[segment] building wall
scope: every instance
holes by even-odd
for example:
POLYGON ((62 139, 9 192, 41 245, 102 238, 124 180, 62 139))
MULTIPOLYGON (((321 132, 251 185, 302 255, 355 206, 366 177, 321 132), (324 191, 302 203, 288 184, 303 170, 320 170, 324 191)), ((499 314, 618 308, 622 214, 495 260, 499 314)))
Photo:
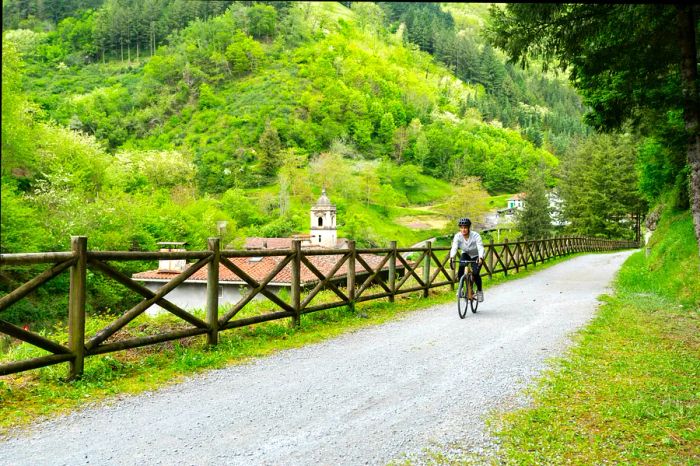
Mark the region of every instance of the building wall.
MULTIPOLYGON (((183 309, 189 311, 206 308, 206 283, 202 282, 186 282, 179 285, 165 296, 166 299, 183 309)), ((249 292, 250 287, 244 285, 224 283, 220 285, 219 296, 219 306, 230 306, 238 302, 243 296, 249 292)), ((168 312, 155 303, 145 311, 148 315, 153 316, 168 312)), ((161 282, 145 281, 144 286, 150 290, 155 292, 167 282, 161 282)), ((278 294, 281 287, 268 285, 268 289, 278 294)), ((254 297, 255 300, 262 299, 266 299, 263 294, 259 294, 254 297)))

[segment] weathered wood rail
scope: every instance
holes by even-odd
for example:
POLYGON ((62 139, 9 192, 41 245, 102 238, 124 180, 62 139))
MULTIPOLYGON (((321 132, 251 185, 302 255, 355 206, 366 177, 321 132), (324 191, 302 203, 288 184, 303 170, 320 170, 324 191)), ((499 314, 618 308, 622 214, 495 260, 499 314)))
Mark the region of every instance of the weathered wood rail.
MULTIPOLYGON (((60 343, 0 319, 0 332, 45 350, 52 354, 25 360, 0 363, 0 376, 69 361, 69 379, 81 377, 86 357, 205 334, 209 344, 216 345, 220 331, 278 319, 291 318, 292 325, 299 325, 303 314, 344 306, 354 310, 356 303, 383 298, 393 301, 396 295, 420 291, 427 298, 430 288, 455 285, 455 271, 447 266, 449 259, 449 247, 403 248, 398 248, 394 241, 389 248, 358 249, 352 241, 347 249, 302 249, 300 241, 294 241, 291 250, 245 251, 220 250, 218 238, 209 238, 206 251, 156 252, 89 251, 87 247, 87 237, 71 237, 71 252, 0 254, 0 266, 51 264, 45 271, 0 298, 0 313, 58 275, 67 271, 70 275, 68 314, 68 342, 60 343), (88 268, 114 280, 144 297, 140 302, 93 335, 85 335, 87 276, 88 268), (154 292, 112 266, 109 262, 161 260, 185 259, 197 261, 154 292), (156 304, 188 323, 190 327, 149 336, 109 342, 110 338, 150 307, 156 304), (164 297, 198 270, 208 266, 206 317, 204 321, 164 297), (250 286, 249 291, 228 309, 220 309, 218 298, 219 264, 231 270, 250 286), (283 259, 263 280, 257 281, 240 269, 231 258, 277 256, 283 259), (276 305, 277 309, 265 314, 235 319, 237 314, 259 293, 276 305), (288 302, 273 293, 267 286, 290 263, 292 279, 288 302), (315 255, 332 255, 341 257, 327 276, 321 273, 308 258, 315 255), (301 281, 302 264, 319 279, 312 289, 303 289, 301 281), (336 301, 310 305, 322 289, 330 290, 338 297, 336 301), (381 255, 382 259, 377 267, 370 267, 365 255, 381 255), (343 277, 335 276, 339 269, 347 262, 347 274, 343 277), (405 259, 402 253, 414 253, 414 260, 405 259), (342 288, 337 285, 339 278, 343 278, 346 286, 342 288)), ((640 247, 636 242, 573 237, 558 237, 542 240, 492 243, 485 245, 486 254, 482 274, 489 276, 516 271, 552 258, 579 252, 595 252, 640 247)))

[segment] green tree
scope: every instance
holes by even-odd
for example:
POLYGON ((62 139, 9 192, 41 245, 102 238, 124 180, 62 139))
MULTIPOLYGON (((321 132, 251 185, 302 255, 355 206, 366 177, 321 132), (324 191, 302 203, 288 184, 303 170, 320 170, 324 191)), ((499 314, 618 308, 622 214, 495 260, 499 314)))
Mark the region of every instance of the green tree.
POLYGON ((426 166, 425 164, 426 160, 430 154, 430 145, 427 138, 425 134, 421 132, 417 137, 413 152, 415 161, 422 167, 426 166))
POLYGON ((550 234, 552 228, 550 211, 545 182, 545 176, 540 170, 531 172, 524 186, 525 197, 524 202, 523 209, 516 214, 516 224, 517 228, 525 239, 534 239, 546 237, 550 234))
POLYGON ((691 172, 690 181, 691 205, 696 237, 700 246, 700 94, 698 81, 697 32, 699 9, 696 4, 628 4, 509 4, 505 8, 495 6, 491 9, 492 23, 489 29, 490 40, 509 54, 512 59, 526 64, 532 59, 541 59, 545 67, 553 63, 563 69, 568 69, 571 81, 583 94, 585 103, 591 108, 586 119, 596 128, 606 130, 617 128, 630 120, 644 133, 653 135, 661 123, 677 111, 682 111, 685 127, 679 131, 685 139, 686 160, 691 172))
POLYGON ((279 152, 281 148, 281 142, 276 128, 268 121, 265 126, 265 128, 260 137, 258 143, 260 151, 259 155, 260 169, 263 174, 268 175, 272 175, 280 165, 279 152))
POLYGON ((31 170, 35 168, 31 122, 28 111, 31 107, 25 96, 21 92, 21 77, 22 62, 14 43, 3 38, 2 47, 2 120, 1 128, 2 136, 2 174, 10 173, 14 169, 27 169, 31 170))
POLYGON ((225 55, 230 64, 231 71, 236 75, 242 75, 249 72, 253 69, 245 42, 244 36, 241 32, 239 36, 242 40, 236 40, 227 47, 225 55))
POLYGON ((594 135, 576 146, 570 155, 562 164, 562 181, 560 187, 564 205, 564 216, 570 223, 567 229, 576 234, 617 239, 622 238, 634 239, 637 234, 638 220, 645 207, 639 194, 637 173, 633 168, 636 156, 633 142, 629 135, 594 135))
POLYGON ((342 218, 344 219, 344 223, 342 227, 344 235, 350 239, 356 240, 359 245, 366 246, 369 238, 371 234, 370 221, 367 216, 360 211, 353 211, 349 212, 345 212, 342 218))
POLYGON ((380 190, 380 180, 373 165, 366 164, 363 165, 358 174, 360 179, 360 186, 364 203, 368 206, 370 203, 375 201, 380 190))
POLYGON ((249 30, 250 34, 256 39, 263 38, 269 39, 274 34, 277 18, 277 12, 274 7, 267 5, 259 4, 255 4, 248 10, 249 30))
POLYGON ((379 187, 379 191, 377 194, 377 203, 380 207, 384 216, 389 216, 389 208, 400 205, 405 204, 406 198, 396 191, 391 184, 383 184, 379 187))
POLYGON ((380 33, 383 26, 384 18, 384 12, 379 6, 374 3, 368 2, 352 2, 351 8, 355 15, 355 19, 359 28, 363 31, 367 31, 376 34, 380 33))
POLYGON ((221 198, 221 207, 235 222, 237 226, 244 227, 252 225, 256 225, 264 223, 264 217, 246 193, 241 189, 237 188, 233 188, 226 191, 221 198))
POLYGON ((309 171, 307 168, 307 163, 308 155, 296 148, 285 148, 280 153, 281 165, 277 175, 281 185, 283 178, 289 187, 290 194, 300 199, 304 202, 311 202, 313 199, 309 171))
POLYGON ((353 134, 353 139, 359 150, 364 150, 370 147, 371 143, 371 136, 373 131, 373 127, 371 121, 365 119, 361 119, 354 122, 352 126, 353 134))

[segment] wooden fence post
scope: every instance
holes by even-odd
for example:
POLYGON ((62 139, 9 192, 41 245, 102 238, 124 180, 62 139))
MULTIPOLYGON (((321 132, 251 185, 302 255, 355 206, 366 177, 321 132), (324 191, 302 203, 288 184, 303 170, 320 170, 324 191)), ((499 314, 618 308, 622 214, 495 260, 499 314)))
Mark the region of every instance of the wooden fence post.
POLYGON ((212 260, 208 263, 207 278, 207 323, 209 326, 209 332, 207 335, 207 343, 210 345, 218 345, 218 314, 219 302, 218 298, 219 292, 219 273, 220 251, 220 238, 211 236, 208 240, 208 248, 212 253, 212 260))
POLYGON ((534 260, 535 255, 533 254, 532 249, 532 241, 528 240, 526 241, 525 242, 525 270, 527 270, 527 266, 530 265, 530 259, 532 256, 533 260, 532 266, 533 265, 535 265, 534 260))
MULTIPOLYGON (((489 272, 488 274, 490 279, 492 278, 493 262, 494 250, 493 243, 494 245, 493 238, 491 238, 489 242, 488 251, 489 249, 488 256, 488 260, 489 272)), ((454 290, 454 285, 453 283, 452 289, 454 290)))
POLYGON ((291 306, 293 307, 295 314, 292 318, 292 327, 298 328, 301 324, 300 311, 300 305, 301 301, 300 297, 301 291, 301 240, 292 240, 292 249, 294 252, 294 258, 292 262, 291 277, 291 306))
POLYGON ((509 261, 509 255, 508 238, 505 238, 504 241, 504 250, 503 250, 505 258, 504 265, 504 275, 506 276, 508 275, 509 261))
POLYGON ((423 277, 425 284, 423 292, 423 297, 426 298, 429 296, 430 278, 430 265, 432 257, 432 242, 428 240, 427 245, 427 251, 424 259, 423 270, 423 277))
POLYGON ((389 268, 388 285, 391 292, 389 299, 390 303, 395 301, 396 284, 396 271, 397 249, 397 241, 391 241, 390 246, 392 250, 391 255, 389 262, 389 268))
POLYGON ((355 312, 355 290, 356 248, 356 244, 354 240, 350 240, 348 243, 349 254, 348 263, 347 284, 348 300, 349 300, 348 305, 350 311, 355 312))
POLYGON ((68 329, 69 334, 68 339, 70 349, 74 356, 70 363, 69 380, 73 380, 78 379, 82 376, 84 368, 85 346, 85 316, 87 254, 87 236, 71 236, 71 248, 73 253, 77 255, 78 259, 75 265, 71 267, 70 277, 68 329))
POLYGON ((540 263, 544 263, 545 259, 546 245, 546 239, 545 239, 541 237, 538 241, 538 247, 540 258, 540 263))

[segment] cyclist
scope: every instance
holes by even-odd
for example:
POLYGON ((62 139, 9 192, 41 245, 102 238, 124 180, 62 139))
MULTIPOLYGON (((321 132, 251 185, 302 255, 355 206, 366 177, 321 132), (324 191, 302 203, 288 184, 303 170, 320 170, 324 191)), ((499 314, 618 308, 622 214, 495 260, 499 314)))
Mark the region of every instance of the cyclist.
MULTIPOLYGON (((460 231, 454 235, 450 252, 450 260, 453 261, 458 249, 461 251, 461 261, 477 261, 471 264, 475 283, 477 286, 477 298, 478 302, 483 302, 482 278, 479 273, 485 254, 483 243, 481 237, 478 233, 471 231, 471 222, 469 218, 464 217, 459 219, 458 224, 460 231)), ((465 266, 460 264, 457 279, 459 280, 464 273, 465 266)))

